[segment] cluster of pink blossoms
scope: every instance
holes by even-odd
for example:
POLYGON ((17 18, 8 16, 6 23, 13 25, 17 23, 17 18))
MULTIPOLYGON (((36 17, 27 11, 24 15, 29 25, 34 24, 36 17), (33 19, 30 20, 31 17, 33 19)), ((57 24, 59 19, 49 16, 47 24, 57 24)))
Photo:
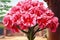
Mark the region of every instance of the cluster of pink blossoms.
POLYGON ((32 27, 36 25, 37 24, 39 25, 37 26, 41 29, 45 28, 46 27, 51 29, 53 33, 54 32, 55 32, 57 27, 58 27, 59 22, 58 24, 58 18, 54 16, 54 13, 49 9, 45 7, 43 3, 38 1, 26 0, 27 1, 17 2, 19 3, 15 6, 10 9, 12 10, 9 10, 9 11, 5 16, 3 19, 3 23, 5 27, 6 25, 6 28, 14 31, 18 32, 19 30, 17 27, 18 24, 22 30, 27 29, 30 27, 32 27))

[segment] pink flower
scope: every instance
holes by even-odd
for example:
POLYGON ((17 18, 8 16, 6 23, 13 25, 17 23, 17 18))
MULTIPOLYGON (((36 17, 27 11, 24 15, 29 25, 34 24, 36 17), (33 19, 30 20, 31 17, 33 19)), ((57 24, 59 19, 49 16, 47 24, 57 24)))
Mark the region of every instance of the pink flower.
POLYGON ((10 25, 8 26, 12 25, 12 21, 10 19, 10 15, 6 15, 3 19, 3 22, 4 26, 7 26, 10 25))
POLYGON ((35 7, 34 12, 34 14, 38 15, 36 16, 41 16, 42 15, 42 11, 37 7, 35 7))
POLYGON ((20 24, 19 25, 21 30, 25 30, 29 28, 26 26, 25 27, 23 23, 22 23, 20 24))
POLYGON ((20 7, 19 6, 16 6, 12 7, 9 14, 15 14, 17 11, 20 12, 20 7))
POLYGON ((45 28, 48 20, 46 19, 40 18, 42 19, 38 19, 37 22, 39 26, 41 29, 45 28))
POLYGON ((31 4, 33 7, 38 5, 38 2, 36 0, 32 2, 31 3, 31 4))
POLYGON ((18 2, 17 6, 21 6, 21 4, 22 3, 18 2))
POLYGON ((22 5, 22 10, 27 11, 30 9, 31 5, 32 4, 26 3, 22 5), (27 5, 28 5, 28 6, 27 7, 27 5))
POLYGON ((14 24, 13 24, 10 30, 13 32, 19 32, 19 28, 18 28, 16 23, 14 24))
POLYGON ((11 19, 13 23, 17 22, 17 20, 21 19, 21 16, 23 15, 21 15, 17 13, 18 14, 14 14, 11 19))
POLYGON ((31 27, 35 25, 36 25, 36 19, 35 15, 31 14, 24 14, 22 18, 24 20, 22 21, 25 26, 31 27))
POLYGON ((6 28, 9 29, 10 29, 12 25, 12 21, 10 19, 10 15, 6 15, 3 19, 3 23, 6 28))
POLYGON ((46 13, 48 19, 49 17, 49 19, 53 17, 54 15, 54 14, 51 10, 47 10, 46 13))
POLYGON ((3 23, 6 28, 6 29, 11 30, 14 32, 15 30, 15 32, 19 32, 19 31, 16 24, 14 23, 13 25, 11 18, 11 16, 10 15, 6 15, 3 20, 3 23))
POLYGON ((59 23, 58 22, 58 18, 57 17, 53 17, 51 20, 51 22, 49 23, 47 27, 51 29, 52 32, 55 32, 57 27, 58 27, 59 23))

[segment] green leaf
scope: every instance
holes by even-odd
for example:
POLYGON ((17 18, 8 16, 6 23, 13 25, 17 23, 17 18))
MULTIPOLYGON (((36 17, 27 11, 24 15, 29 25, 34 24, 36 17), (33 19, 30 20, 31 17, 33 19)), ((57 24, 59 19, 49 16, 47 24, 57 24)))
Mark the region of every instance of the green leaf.
POLYGON ((6 14, 5 13, 5 12, 1 12, 0 15, 6 14))
POLYGON ((2 2, 12 2, 9 0, 0 0, 2 2))
POLYGON ((2 22, 4 16, 1 16, 0 18, 0 22, 2 22))

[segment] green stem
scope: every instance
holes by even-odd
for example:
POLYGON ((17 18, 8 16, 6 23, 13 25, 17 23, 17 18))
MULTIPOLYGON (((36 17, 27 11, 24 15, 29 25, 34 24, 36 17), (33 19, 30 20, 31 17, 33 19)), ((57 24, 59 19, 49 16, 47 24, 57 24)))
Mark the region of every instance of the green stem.
POLYGON ((38 32, 43 30, 47 28, 40 29, 39 27, 34 33, 33 35, 34 35, 38 32))
POLYGON ((22 32, 27 34, 29 32, 27 32, 23 30, 21 30, 22 32))
POLYGON ((29 30, 27 34, 27 36, 28 40, 34 40, 35 36, 33 36, 34 30, 32 26, 30 29, 29 27, 29 30))
POLYGON ((27 34, 28 32, 25 31, 20 29, 20 27, 21 26, 17 25, 17 28, 21 30, 22 31, 22 32, 27 34))
MULTIPOLYGON (((35 32, 34 29, 37 25, 37 23, 35 26, 31 27, 29 27, 28 32, 27 32, 23 30, 20 31, 24 32, 27 36, 28 40, 34 40, 35 36, 36 33, 43 30, 43 29, 47 29, 45 28, 42 29, 38 28, 35 32)), ((17 28, 20 29, 20 28, 17 24, 17 28)))

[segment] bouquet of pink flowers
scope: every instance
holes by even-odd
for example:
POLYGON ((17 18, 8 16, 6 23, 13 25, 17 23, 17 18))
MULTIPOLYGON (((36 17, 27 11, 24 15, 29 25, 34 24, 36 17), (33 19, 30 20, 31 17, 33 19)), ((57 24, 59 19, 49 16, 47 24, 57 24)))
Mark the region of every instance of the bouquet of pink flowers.
POLYGON ((23 32, 27 35, 27 37, 29 40, 34 40, 35 36, 36 33, 44 29, 49 28, 52 32, 55 32, 56 31, 56 29, 58 26, 59 22, 58 22, 58 18, 54 16, 54 13, 49 9, 45 7, 43 2, 35 1, 34 0, 26 0, 26 1, 21 1, 21 2, 18 2, 18 4, 10 9, 7 14, 5 15, 5 17, 3 18, 3 23, 4 25, 9 30, 13 31, 13 32, 19 32, 20 30, 23 32), (36 28, 37 27, 37 28, 36 28), (36 28, 36 29, 35 29, 36 28))

